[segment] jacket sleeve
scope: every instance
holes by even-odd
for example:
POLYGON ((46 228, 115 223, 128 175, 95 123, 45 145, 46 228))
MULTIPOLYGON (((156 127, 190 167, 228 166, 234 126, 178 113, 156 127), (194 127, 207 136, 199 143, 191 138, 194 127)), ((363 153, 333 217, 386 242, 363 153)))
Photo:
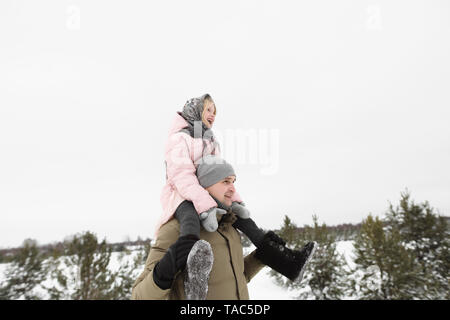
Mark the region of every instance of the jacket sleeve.
POLYGON ((179 232, 172 224, 168 223, 162 226, 155 244, 151 247, 145 266, 144 270, 134 283, 132 287, 132 293, 131 300, 167 300, 169 296, 171 289, 164 290, 158 287, 158 286, 153 279, 153 271, 155 266, 165 254, 167 250, 177 239, 179 232))
POLYGON ((264 264, 258 259, 254 256, 256 251, 257 250, 254 250, 244 258, 244 274, 248 283, 262 268, 266 266, 265 264, 264 264))
POLYGON ((165 154, 165 158, 167 165, 167 180, 174 185, 182 197, 187 200, 192 201, 196 210, 199 214, 213 207, 217 207, 217 204, 209 194, 199 183, 196 173, 196 168, 190 156, 188 146, 183 133, 176 133, 171 136, 165 154))

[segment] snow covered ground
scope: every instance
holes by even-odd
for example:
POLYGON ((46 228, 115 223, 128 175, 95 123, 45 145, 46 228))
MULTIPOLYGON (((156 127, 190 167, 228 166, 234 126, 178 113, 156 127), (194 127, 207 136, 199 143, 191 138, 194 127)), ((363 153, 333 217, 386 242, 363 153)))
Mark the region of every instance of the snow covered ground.
MULTIPOLYGON (((276 284, 274 278, 269 275, 271 269, 269 267, 265 267, 249 282, 248 286, 250 299, 255 300, 292 300, 299 294, 297 292, 290 291, 276 284)), ((353 248, 352 241, 339 241, 337 247, 338 252, 344 254, 348 264, 352 267, 354 266, 352 256, 352 252, 353 248)), ((0 264, 0 282, 4 280, 4 272, 8 264, 0 264)), ((117 258, 115 253, 112 257, 111 269, 117 269, 117 258)), ((245 252, 251 252, 254 248, 245 248, 245 252)))
POLYGON ((260 271, 248 284, 249 295, 251 300, 292 300, 295 294, 280 286, 276 284, 274 278, 270 277, 269 273, 271 269, 266 267, 260 271))
MULTIPOLYGON (((251 300, 291 300, 293 294, 286 289, 276 284, 275 279, 270 276, 270 267, 264 267, 260 272, 256 274, 248 284, 249 296, 251 300)), ((252 251, 256 248, 253 245, 247 248, 244 248, 244 256, 252 251)))

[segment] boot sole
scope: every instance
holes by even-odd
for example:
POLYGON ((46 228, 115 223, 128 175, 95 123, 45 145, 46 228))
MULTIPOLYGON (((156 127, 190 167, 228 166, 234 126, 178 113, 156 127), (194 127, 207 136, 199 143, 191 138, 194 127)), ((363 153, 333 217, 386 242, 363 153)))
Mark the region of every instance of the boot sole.
POLYGON ((312 258, 317 248, 317 242, 313 241, 314 245, 314 246, 304 265, 303 266, 297 279, 298 282, 301 282, 303 277, 304 271, 305 271, 308 264, 312 258))
POLYGON ((193 246, 188 256, 186 266, 186 273, 184 283, 186 300, 205 300, 208 292, 208 282, 210 273, 212 269, 214 259, 211 246, 206 240, 199 240, 193 246))

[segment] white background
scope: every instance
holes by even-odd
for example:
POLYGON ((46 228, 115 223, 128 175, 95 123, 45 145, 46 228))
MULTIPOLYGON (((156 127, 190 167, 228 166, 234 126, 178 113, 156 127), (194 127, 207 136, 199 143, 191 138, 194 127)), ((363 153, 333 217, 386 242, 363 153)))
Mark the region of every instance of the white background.
MULTIPOLYGON (((272 175, 262 174, 262 160, 255 164, 233 162, 237 175, 236 186, 258 224, 265 229, 280 227, 285 213, 298 225, 311 224, 314 213, 326 224, 358 223, 369 214, 383 215, 391 201, 395 205, 407 187, 416 202, 427 201, 444 216, 450 213, 450 3, 446 1, 331 1, 159 1, 1 0, 0 9, 0 247, 19 246, 25 238, 33 238, 42 243, 61 240, 71 234, 89 229, 110 241, 151 237, 161 210, 159 199, 165 180, 163 153, 169 127, 175 114, 189 98, 211 93, 219 112, 213 129, 216 133, 273 130, 279 134, 279 144, 269 150, 278 160, 278 169, 272 175)), ((227 141, 221 141, 225 158, 227 141)))

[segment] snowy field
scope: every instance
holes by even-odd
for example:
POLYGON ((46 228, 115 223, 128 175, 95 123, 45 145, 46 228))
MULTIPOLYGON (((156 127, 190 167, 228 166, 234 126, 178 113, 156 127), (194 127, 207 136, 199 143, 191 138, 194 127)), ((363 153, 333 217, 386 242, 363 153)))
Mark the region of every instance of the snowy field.
POLYGON ((274 278, 270 277, 269 273, 271 269, 266 267, 260 271, 248 284, 249 295, 251 300, 292 300, 295 294, 280 286, 276 284, 274 278))
MULTIPOLYGON (((292 300, 299 294, 297 292, 290 291, 276 284, 275 280, 269 274, 271 269, 269 267, 265 267, 249 282, 248 286, 250 298, 252 300, 292 300)), ((344 254, 348 264, 353 268, 352 252, 353 248, 352 241, 339 241, 337 247, 338 252, 344 254)), ((111 269, 117 269, 117 261, 118 253, 114 253, 112 256, 111 269)), ((0 281, 4 281, 4 272, 8 264, 0 264, 0 281)), ((245 252, 251 252, 254 248, 245 248, 245 252)))

